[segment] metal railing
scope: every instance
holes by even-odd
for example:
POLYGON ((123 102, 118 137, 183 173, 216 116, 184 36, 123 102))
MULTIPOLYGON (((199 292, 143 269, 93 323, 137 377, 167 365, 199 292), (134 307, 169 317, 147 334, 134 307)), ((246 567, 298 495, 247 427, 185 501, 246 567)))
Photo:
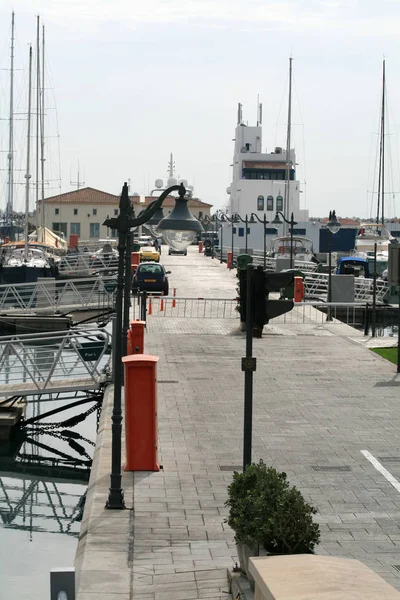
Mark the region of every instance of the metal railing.
MULTIPOLYGON (((323 273, 313 273, 306 275, 304 283, 305 285, 305 294, 306 298, 314 298, 319 299, 326 298, 328 289, 329 274, 323 273)), ((372 300, 374 282, 373 279, 354 277, 354 292, 355 302, 367 302, 372 300)), ((387 283, 381 280, 376 280, 376 301, 381 303, 389 289, 387 283)))
MULTIPOLYGON (((192 298, 153 296, 149 295, 136 300, 132 303, 131 314, 133 319, 149 320, 162 318, 177 319, 189 318, 202 319, 226 319, 239 320, 238 299, 192 298), (148 302, 145 311, 143 302, 148 302)), ((345 324, 359 328, 364 326, 367 312, 371 308, 365 303, 331 303, 311 301, 307 302, 295 303, 292 310, 285 314, 270 320, 270 324, 313 325, 319 325, 327 323, 334 324, 345 324), (327 320, 329 310, 331 319, 327 320)))
POLYGON ((0 337, 0 396, 7 397, 12 395, 21 396, 47 392, 58 392, 76 390, 95 390, 102 386, 109 378, 107 372, 111 336, 103 329, 72 329, 68 331, 34 334, 15 335, 0 337))
MULTIPOLYGON (((232 299, 218 298, 188 298, 165 296, 153 296, 149 295, 144 299, 147 303, 147 319, 156 318, 186 318, 209 319, 239 319, 239 314, 236 309, 238 302, 236 298, 232 299)), ((132 303, 131 312, 133 319, 143 319, 143 310, 140 303, 135 299, 132 303)))
POLYGON ((116 280, 112 278, 84 278, 64 280, 44 279, 38 282, 28 284, 0 285, 0 310, 7 311, 15 309, 19 311, 30 311, 36 313, 48 313, 61 312, 65 314, 73 310, 104 309, 112 309, 114 305, 114 292, 116 284, 116 280))
POLYGON ((59 277, 77 277, 79 276, 90 277, 100 273, 107 274, 116 272, 118 268, 118 256, 114 255, 95 255, 91 252, 86 253, 72 253, 64 256, 57 266, 58 266, 59 277))

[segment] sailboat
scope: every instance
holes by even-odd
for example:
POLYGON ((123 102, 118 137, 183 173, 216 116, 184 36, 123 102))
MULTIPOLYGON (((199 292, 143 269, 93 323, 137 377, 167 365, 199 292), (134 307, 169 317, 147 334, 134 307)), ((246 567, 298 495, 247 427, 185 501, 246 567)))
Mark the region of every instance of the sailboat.
MULTIPOLYGON (((28 111, 27 144, 25 196, 25 237, 23 247, 13 247, 13 245, 6 245, 2 247, 0 258, 0 279, 2 283, 9 284, 13 284, 37 281, 38 277, 48 277, 55 274, 54 265, 52 265, 46 253, 43 249, 30 247, 28 231, 29 221, 30 180, 31 176, 30 171, 31 114, 32 102, 32 48, 30 45, 29 52, 29 73, 28 96, 28 111)), ((12 139, 13 133, 10 125, 10 145, 11 149, 9 161, 9 202, 7 206, 7 213, 12 215, 12 188, 13 184, 12 167, 12 158, 13 152, 12 139)), ((14 12, 12 18, 12 42, 11 87, 13 84, 13 58, 14 36, 14 12)), ((10 115, 12 115, 13 107, 11 102, 10 115)), ((12 103, 13 95, 11 91, 10 98, 12 103)))
MULTIPOLYGON (((293 261, 293 266, 298 262, 302 262, 302 267, 308 267, 307 262, 311 270, 315 270, 315 263, 318 262, 314 254, 312 241, 308 238, 301 235, 297 235, 294 230, 290 236, 289 224, 284 220, 283 227, 283 235, 275 238, 272 242, 270 256, 273 258, 285 258, 293 261)), ((289 86, 288 109, 286 155, 285 184, 283 203, 283 215, 289 222, 290 210, 290 187, 292 164, 290 155, 291 139, 292 88, 292 68, 293 58, 289 57, 289 86)), ((275 218, 279 221, 278 211, 275 218)))
POLYGON ((386 83, 385 60, 383 60, 382 79, 382 95, 381 108, 380 131, 379 157, 378 178, 377 207, 376 219, 375 223, 367 222, 361 224, 355 240, 355 248, 353 254, 361 258, 366 258, 373 272, 373 265, 376 259, 376 270, 379 275, 386 269, 388 265, 389 243, 393 238, 385 226, 385 220, 384 216, 385 208, 385 134, 386 83))

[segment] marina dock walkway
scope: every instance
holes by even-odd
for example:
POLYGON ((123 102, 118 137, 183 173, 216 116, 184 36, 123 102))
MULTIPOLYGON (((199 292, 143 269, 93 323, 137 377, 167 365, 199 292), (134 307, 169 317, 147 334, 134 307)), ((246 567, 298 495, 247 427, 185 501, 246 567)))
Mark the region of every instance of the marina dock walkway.
MULTIPOLYGON (((112 388, 106 393, 76 561, 79 589, 78 600, 152 600, 229 599, 227 572, 237 562, 233 534, 224 523, 226 492, 234 468, 242 464, 244 378, 240 361, 245 352, 245 334, 238 331, 238 321, 231 318, 181 318, 154 316, 148 320, 144 352, 158 356, 158 417, 160 460, 164 469, 157 473, 123 472, 126 511, 104 510, 110 480, 112 388)), ((317 553, 358 558, 400 590, 400 483, 400 424, 398 402, 400 380, 393 365, 368 350, 361 333, 340 323, 302 323, 266 325, 262 339, 253 340, 258 369, 254 375, 253 460, 261 459, 288 474, 289 478, 317 508, 322 537, 317 553)), ((225 265, 197 253, 197 247, 191 247, 187 257, 161 255, 170 272, 170 288, 177 287, 177 296, 235 298, 237 277, 225 265)))

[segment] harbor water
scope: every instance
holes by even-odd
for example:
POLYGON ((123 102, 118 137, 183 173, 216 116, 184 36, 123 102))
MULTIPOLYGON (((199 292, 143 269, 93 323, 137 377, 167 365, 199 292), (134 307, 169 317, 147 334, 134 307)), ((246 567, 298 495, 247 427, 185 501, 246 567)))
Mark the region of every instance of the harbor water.
MULTIPOLYGON (((28 397, 25 416, 26 424, 12 440, 0 442, 0 600, 46 600, 50 598, 50 571, 55 568, 69 568, 73 566, 88 483, 102 396, 100 392, 67 392, 28 397), (46 416, 45 414, 73 403, 74 407, 46 416)), ((10 369, 15 380, 15 369, 19 368, 21 381, 27 376, 20 364, 14 364, 11 356, 10 369)), ((3 370, 0 374, 0 385, 8 383, 10 374, 3 370)), ((49 348, 49 370, 51 367, 51 358, 58 349, 49 348)), ((70 364, 70 351, 65 351, 65 365, 70 364)), ((73 373, 66 371, 66 377, 73 377, 73 373)))

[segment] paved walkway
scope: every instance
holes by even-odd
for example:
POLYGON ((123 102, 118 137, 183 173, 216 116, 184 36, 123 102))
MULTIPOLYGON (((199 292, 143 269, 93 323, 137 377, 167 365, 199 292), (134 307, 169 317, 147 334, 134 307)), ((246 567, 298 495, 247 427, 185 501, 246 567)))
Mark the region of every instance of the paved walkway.
MULTIPOLYGON (((240 366, 246 343, 235 319, 174 319, 156 316, 149 318, 144 351, 160 356, 158 372, 158 413, 160 457, 164 469, 159 473, 124 473, 123 482, 128 511, 104 511, 109 483, 111 394, 106 400, 76 562, 77 569, 81 571, 79 600, 229 599, 226 570, 236 562, 233 534, 224 523, 226 491, 234 468, 242 463, 243 395, 244 377, 240 366)), ((391 474, 400 481, 400 443, 397 389, 400 385, 395 367, 360 344, 361 334, 344 325, 311 322, 305 325, 277 323, 265 327, 263 339, 253 340, 258 369, 254 377, 253 457, 287 472, 290 479, 318 509, 322 535, 318 553, 359 558, 400 590, 400 492, 388 480, 391 474)), ((193 246, 187 256, 162 256, 171 273, 170 285, 177 288, 177 296, 234 298, 237 278, 217 261, 198 254, 193 246)))

